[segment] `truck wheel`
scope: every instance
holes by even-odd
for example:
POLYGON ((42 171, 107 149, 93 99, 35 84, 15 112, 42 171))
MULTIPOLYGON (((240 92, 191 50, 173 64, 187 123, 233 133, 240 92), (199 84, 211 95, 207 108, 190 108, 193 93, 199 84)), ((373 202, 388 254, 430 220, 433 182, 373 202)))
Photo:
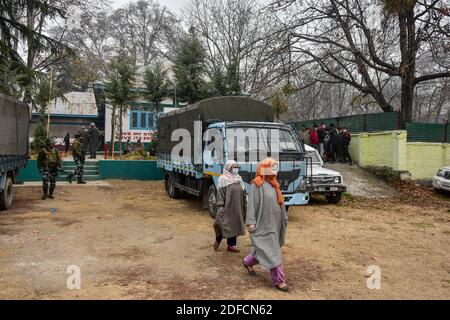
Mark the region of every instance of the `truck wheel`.
POLYGON ((170 198, 176 199, 180 198, 180 191, 179 189, 175 187, 174 179, 172 174, 170 174, 166 176, 165 186, 166 184, 166 190, 170 198))
POLYGON ((216 189, 213 183, 209 187, 207 196, 208 202, 208 209, 210 216, 214 219, 215 219, 217 210, 216 204, 217 196, 216 189))
POLYGON ((341 201, 342 193, 337 193, 333 194, 327 194, 326 197, 328 203, 333 204, 337 204, 341 201))
POLYGON ((13 184, 12 179, 8 177, 6 180, 5 186, 4 190, 0 192, 0 210, 5 210, 9 209, 12 205, 13 199, 13 184))

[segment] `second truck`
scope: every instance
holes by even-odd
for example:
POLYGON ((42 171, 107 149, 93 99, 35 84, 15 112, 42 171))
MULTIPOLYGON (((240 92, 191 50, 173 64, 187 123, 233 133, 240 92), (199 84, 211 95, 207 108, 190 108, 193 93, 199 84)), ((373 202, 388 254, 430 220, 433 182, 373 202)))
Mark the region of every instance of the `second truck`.
POLYGON ((28 135, 30 119, 30 114, 28 106, 24 103, 2 94, 0 94, 0 210, 5 210, 11 208, 13 201, 13 186, 20 169, 27 165, 28 157, 28 135))
POLYGON ((222 173, 225 162, 230 159, 236 160, 240 167, 239 173, 248 188, 250 181, 254 178, 258 163, 265 155, 260 153, 261 146, 265 148, 269 156, 273 156, 274 150, 270 150, 272 139, 276 139, 278 144, 277 157, 279 161, 279 170, 277 178, 280 184, 285 200, 286 207, 308 204, 309 198, 306 184, 308 161, 303 145, 292 127, 281 123, 274 122, 273 108, 266 103, 247 97, 218 97, 204 100, 188 106, 177 109, 161 116, 158 120, 158 136, 157 163, 164 173, 166 191, 171 198, 179 198, 187 193, 203 198, 203 206, 209 210, 211 216, 215 218, 216 210, 216 195, 218 179, 222 173), (223 142, 222 159, 212 161, 206 158, 208 145, 202 138, 220 135, 223 142), (180 142, 179 136, 184 133, 194 137, 190 143, 192 151, 181 160, 173 155, 175 149, 180 142), (236 139, 236 135, 230 136, 230 132, 238 132, 245 137, 243 144, 233 143, 233 150, 228 150, 230 139, 236 139), (202 137, 196 149, 195 135, 202 137), (272 131, 277 132, 276 137, 266 135, 272 131), (257 143, 252 141, 255 136, 259 139, 257 143), (244 159, 239 159, 239 154, 243 155, 244 159))

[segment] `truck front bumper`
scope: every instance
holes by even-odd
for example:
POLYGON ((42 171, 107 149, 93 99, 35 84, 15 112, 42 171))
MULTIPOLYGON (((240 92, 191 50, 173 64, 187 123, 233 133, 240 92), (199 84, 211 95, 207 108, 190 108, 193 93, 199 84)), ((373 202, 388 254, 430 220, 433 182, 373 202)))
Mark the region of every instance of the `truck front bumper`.
POLYGON ((299 193, 287 194, 283 194, 283 195, 285 199, 285 206, 297 206, 304 205, 308 204, 309 200, 309 195, 306 191, 306 193, 299 193))
POLYGON ((312 185, 314 186, 308 188, 308 191, 311 193, 336 193, 346 192, 346 186, 338 184, 334 185, 328 185, 330 184, 325 185, 321 185, 317 184, 318 185, 312 185))

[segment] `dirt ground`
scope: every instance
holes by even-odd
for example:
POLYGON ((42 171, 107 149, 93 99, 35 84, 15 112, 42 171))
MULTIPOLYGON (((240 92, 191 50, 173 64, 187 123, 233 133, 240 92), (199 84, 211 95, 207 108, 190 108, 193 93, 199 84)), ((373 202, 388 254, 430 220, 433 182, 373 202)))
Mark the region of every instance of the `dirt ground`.
POLYGON ((212 248, 214 237, 211 218, 201 207, 201 202, 195 198, 178 200, 169 199, 165 193, 162 182, 110 181, 108 186, 59 186, 55 200, 40 201, 40 187, 16 187, 14 208, 0 214, 0 299, 450 299, 450 202, 430 192, 411 191, 401 197, 383 199, 346 197, 339 205, 328 205, 318 197, 309 206, 290 208, 286 244, 283 249, 287 281, 291 288, 289 293, 279 292, 271 286, 268 271, 257 267, 258 277, 248 276, 240 261, 251 248, 248 236, 238 238, 239 254, 226 252, 224 244, 217 253, 212 248), (70 265, 78 265, 81 271, 81 290, 69 290, 66 286, 67 275, 66 268, 70 265), (367 268, 371 265, 379 266, 381 271, 381 289, 367 289, 367 268))

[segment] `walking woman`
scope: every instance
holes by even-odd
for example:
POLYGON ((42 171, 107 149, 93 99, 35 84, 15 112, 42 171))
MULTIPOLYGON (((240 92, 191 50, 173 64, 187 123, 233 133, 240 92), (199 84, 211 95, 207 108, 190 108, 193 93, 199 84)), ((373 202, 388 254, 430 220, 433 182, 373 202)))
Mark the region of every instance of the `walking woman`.
POLYGON ((271 158, 267 158, 258 164, 255 180, 252 180, 248 199, 246 217, 246 223, 250 236, 252 244, 252 251, 243 261, 244 266, 250 275, 257 275, 253 267, 257 262, 270 270, 272 281, 277 288, 282 291, 288 291, 288 285, 286 284, 284 270, 282 264, 282 255, 281 248, 284 244, 285 235, 287 224, 287 216, 282 195, 279 184, 276 179, 278 168, 278 162, 271 158))
POLYGON ((215 251, 217 250, 223 238, 226 238, 228 246, 227 250, 231 252, 240 252, 236 247, 237 236, 245 235, 245 226, 244 222, 245 216, 245 186, 241 178, 238 173, 238 165, 235 160, 231 160, 226 163, 222 174, 219 178, 218 183, 217 199, 216 203, 217 207, 217 214, 214 223, 214 228, 216 236, 216 239, 213 246, 215 251))

